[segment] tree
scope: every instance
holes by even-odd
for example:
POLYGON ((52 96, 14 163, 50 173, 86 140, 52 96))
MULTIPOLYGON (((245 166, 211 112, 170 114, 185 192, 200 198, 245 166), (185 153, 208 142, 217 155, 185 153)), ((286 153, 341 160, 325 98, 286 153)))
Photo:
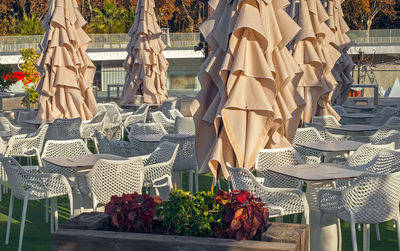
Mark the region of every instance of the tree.
POLYGON ((41 25, 41 19, 37 18, 35 14, 30 14, 32 15, 28 16, 25 14, 24 14, 22 22, 18 25, 17 29, 20 35, 39 35, 44 33, 44 30, 41 25))
POLYGON ((104 9, 95 8, 93 11, 94 15, 93 20, 90 24, 90 30, 95 33, 126 33, 129 29, 134 19, 134 10, 128 10, 122 7, 117 7, 114 0, 107 0, 104 5, 104 9))
MULTIPOLYGON (((40 78, 40 76, 38 72, 35 67, 36 64, 39 58, 39 56, 32 47, 28 49, 21 49, 20 51, 23 61, 21 65, 21 69, 24 74, 23 85, 24 83, 24 92, 30 93, 30 98, 29 96, 31 106, 32 106, 38 102, 39 98, 39 94, 35 91, 36 87, 37 84, 40 78)), ((26 103, 26 97, 22 100, 22 104, 25 105, 26 103)))
POLYGON ((396 4, 398 4, 399 0, 346 0, 343 4, 343 8, 345 16, 346 21, 352 24, 353 28, 361 29, 366 31, 366 38, 369 42, 369 32, 378 14, 383 14, 381 15, 387 16, 393 19, 396 18, 397 11, 395 9, 396 4))

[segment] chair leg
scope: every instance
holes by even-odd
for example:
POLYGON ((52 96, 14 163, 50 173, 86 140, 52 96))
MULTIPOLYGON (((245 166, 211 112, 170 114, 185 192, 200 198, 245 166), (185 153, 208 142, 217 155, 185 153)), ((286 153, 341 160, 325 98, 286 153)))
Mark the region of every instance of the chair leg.
POLYGON ((84 196, 81 192, 80 194, 80 213, 82 214, 84 211, 84 202, 85 194, 84 196))
POLYGON ((317 246, 317 251, 319 251, 321 248, 321 236, 322 226, 322 222, 324 214, 320 211, 319 210, 317 217, 317 244, 316 248, 317 246))
POLYGON ((50 210, 51 208, 50 221, 51 233, 55 232, 54 231, 54 206, 53 198, 50 198, 50 210))
POLYGON ((293 218, 293 223, 297 223, 298 219, 298 214, 295 214, 293 218))
POLYGON ((198 177, 198 171, 196 166, 195 173, 195 191, 196 193, 199 192, 199 185, 198 182, 199 184, 198 177))
POLYGON ((376 234, 377 241, 381 241, 380 233, 379 224, 375 224, 376 234))
POLYGON ((363 227, 363 251, 369 251, 369 240, 370 228, 370 224, 364 224, 363 227))
POLYGON ((352 220, 350 223, 351 232, 352 242, 353 251, 357 251, 357 245, 356 232, 355 225, 352 220))
POLYGON ((188 175, 188 179, 189 183, 188 181, 189 186, 189 190, 192 194, 193 192, 193 170, 189 170, 188 175))
POLYGON ((18 251, 21 251, 22 247, 23 238, 24 230, 26 215, 28 200, 28 194, 26 194, 24 198, 23 207, 21 222, 20 230, 19 243, 18 247, 18 251))
POLYGON ((49 213, 49 205, 48 198, 45 198, 45 223, 48 223, 49 219, 48 215, 49 213))
MULTIPOLYGON (((400 251, 400 230, 397 226, 397 235, 398 246, 398 250, 400 251)), ((398 212, 397 219, 393 221, 397 222, 396 223, 396 225, 398 225, 400 222, 400 215, 398 212)))
POLYGON ((10 199, 9 209, 8 218, 6 234, 5 245, 7 245, 9 241, 10 230, 12 218, 13 209, 14 201, 14 196, 11 192, 10 199))
POLYGON ((57 197, 54 197, 54 210, 55 226, 55 231, 58 230, 58 208, 57 197))

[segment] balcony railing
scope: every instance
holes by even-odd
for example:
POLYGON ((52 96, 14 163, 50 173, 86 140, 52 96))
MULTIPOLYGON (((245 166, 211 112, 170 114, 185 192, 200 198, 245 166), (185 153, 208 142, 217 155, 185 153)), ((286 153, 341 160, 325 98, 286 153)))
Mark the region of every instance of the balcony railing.
MULTIPOLYGON (((352 30, 348 32, 348 36, 358 45, 369 44, 387 44, 400 43, 400 29, 382 29, 378 30, 370 30, 369 39, 365 30, 352 30)), ((122 50, 125 49, 130 39, 128 34, 91 34, 89 35, 92 39, 89 49, 105 50, 110 49, 122 50)), ((41 34, 36 36, 0 36, 0 52, 5 52, 14 53, 23 48, 34 48, 39 51, 38 44, 42 38, 41 34)), ((200 33, 172 33, 164 32, 161 37, 168 48, 192 48, 200 42, 200 33)))
MULTIPOLYGON (((20 49, 27 48, 34 48, 39 51, 38 45, 43 36, 39 35, 35 35, 33 36, 0 36, 0 52, 19 52, 20 49)), ((129 42, 130 38, 127 34, 89 34, 92 40, 92 42, 89 47, 89 49, 95 49, 99 50, 110 49, 125 49, 129 42)), ((163 33, 161 38, 168 48, 192 48, 200 42, 200 33, 163 33)))

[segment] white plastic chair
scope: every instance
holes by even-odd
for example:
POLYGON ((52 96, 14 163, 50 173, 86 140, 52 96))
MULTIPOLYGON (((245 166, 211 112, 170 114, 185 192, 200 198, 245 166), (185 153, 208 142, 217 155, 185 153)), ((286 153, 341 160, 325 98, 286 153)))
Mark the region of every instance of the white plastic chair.
POLYGON ((340 126, 340 124, 334 116, 330 115, 325 115, 327 116, 313 116, 312 119, 312 123, 318 123, 323 125, 324 126, 340 126))
POLYGON ((193 193, 193 171, 194 173, 195 188, 194 192, 198 192, 198 167, 196 159, 195 148, 195 139, 194 135, 189 135, 185 137, 177 137, 166 135, 161 139, 161 142, 167 141, 173 143, 178 144, 179 146, 176 158, 174 162, 173 169, 174 172, 184 171, 188 170, 189 172, 188 178, 189 190, 193 193))
POLYGON ((298 128, 295 134, 295 136, 293 140, 293 146, 296 150, 298 152, 303 156, 313 156, 318 158, 322 158, 320 157, 324 155, 322 152, 305 147, 296 144, 298 143, 311 142, 325 141, 315 128, 310 127, 308 128, 298 128))
MULTIPOLYGON (((100 159, 86 176, 87 183, 93 203, 93 211, 97 211, 98 204, 104 204, 108 203, 112 195, 122 196, 122 194, 128 194, 136 192, 141 193, 144 177, 144 166, 142 160, 139 158, 131 158, 127 160, 112 160, 100 159)), ((82 205, 83 200, 81 198, 81 210, 83 203, 82 205)), ((81 195, 86 193, 82 191, 81 195)), ((80 184, 80 190, 82 187, 80 184)))
POLYGON ((45 141, 50 140, 61 140, 80 139, 81 137, 80 130, 82 121, 80 117, 76 118, 70 119, 55 119, 52 124, 50 124, 45 137, 45 141))
POLYGON ((309 128, 311 127, 316 129, 321 136, 325 141, 336 141, 347 140, 351 137, 350 136, 342 134, 334 134, 330 132, 322 125, 318 123, 304 123, 305 128, 309 128))
POLYGON ((16 126, 11 123, 8 119, 4 117, 0 117, 0 128, 1 130, 10 131, 12 136, 16 135, 23 134, 31 133, 35 131, 34 129, 30 127, 26 127, 16 126))
POLYGON ((256 198, 260 198, 270 210, 270 217, 278 217, 300 213, 304 213, 305 223, 309 225, 309 207, 304 193, 298 189, 292 188, 273 188, 261 185, 250 171, 244 168, 236 167, 238 168, 232 168, 228 162, 226 165, 231 177, 232 183, 235 190, 243 189, 253 193, 256 198))
POLYGON ((333 107, 336 112, 340 115, 346 115, 347 113, 347 112, 344 108, 344 107, 338 105, 334 105, 333 107))
POLYGON ((3 158, 1 161, 7 174, 11 188, 11 192, 7 227, 5 244, 7 245, 9 241, 10 232, 13 209, 14 201, 14 197, 23 201, 23 205, 19 241, 18 250, 22 249, 23 236, 28 202, 30 200, 51 199, 52 210, 51 225, 51 232, 58 229, 58 214, 56 197, 63 195, 68 195, 70 206, 71 218, 73 211, 73 206, 72 191, 66 178, 59 174, 53 174, 31 173, 22 169, 18 162, 11 158, 3 158))
POLYGON ((159 195, 159 188, 167 186, 171 189, 173 188, 172 183, 172 170, 177 153, 179 145, 169 142, 164 141, 160 143, 158 147, 149 155, 141 156, 144 166, 144 187, 149 188, 154 188, 157 195, 159 195))
POLYGON ((133 136, 135 135, 146 134, 168 134, 168 133, 161 124, 157 123, 135 123, 131 125, 130 131, 128 137, 129 142, 139 150, 139 155, 145 155, 151 153, 157 147, 158 143, 159 142, 142 142, 138 140, 133 136))
POLYGON ((86 140, 90 138, 92 138, 94 132, 97 130, 102 132, 104 129, 104 125, 106 117, 106 112, 103 111, 96 114, 96 116, 91 119, 92 120, 85 122, 87 121, 82 122, 80 129, 81 138, 85 139, 86 140))
POLYGON ((177 117, 181 117, 182 118, 184 117, 178 109, 171 109, 173 110, 169 110, 169 114, 171 119, 175 120, 177 117))
POLYGON ((182 134, 195 135, 195 126, 194 121, 192 117, 177 117, 175 120, 174 129, 176 134, 182 134))
POLYGON ((131 157, 136 156, 138 155, 140 151, 138 150, 137 146, 133 145, 128 142, 124 141, 116 141, 108 140, 108 139, 103 133, 96 130, 94 133, 95 139, 94 137, 96 152, 99 153, 114 154, 120 156, 127 157, 131 157))
POLYGON ((124 132, 122 122, 122 118, 120 113, 116 106, 113 104, 108 103, 104 103, 102 104, 98 104, 98 111, 103 111, 107 112, 107 113, 104 125, 104 131, 107 138, 111 140, 119 140, 123 139, 123 134, 124 132))
MULTIPOLYGON (((378 224, 390 220, 394 220, 399 227, 400 219, 399 213, 400 191, 400 171, 388 174, 362 174, 349 186, 343 190, 319 190, 317 202, 320 211, 317 222, 318 229, 320 230, 322 221, 324 215, 328 215, 350 222, 350 227, 351 231, 353 251, 357 251, 357 244, 355 224, 364 224, 364 245, 369 251, 369 224, 378 224)), ((317 231, 318 248, 321 244, 321 231, 317 231)), ((400 244, 400 231, 397 227, 397 237, 400 244)))
POLYGON ((175 121, 171 119, 168 119, 161 111, 157 111, 155 112, 151 112, 151 115, 153 119, 156 123, 162 124, 165 129, 170 133, 174 133, 174 127, 175 121))

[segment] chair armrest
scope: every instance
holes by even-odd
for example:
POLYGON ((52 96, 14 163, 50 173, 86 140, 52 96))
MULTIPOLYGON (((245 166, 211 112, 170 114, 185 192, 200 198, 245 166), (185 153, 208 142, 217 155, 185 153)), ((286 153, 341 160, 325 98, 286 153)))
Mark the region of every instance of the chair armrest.
POLYGON ((317 157, 313 156, 303 156, 303 158, 306 164, 317 164, 321 163, 321 159, 317 157))

